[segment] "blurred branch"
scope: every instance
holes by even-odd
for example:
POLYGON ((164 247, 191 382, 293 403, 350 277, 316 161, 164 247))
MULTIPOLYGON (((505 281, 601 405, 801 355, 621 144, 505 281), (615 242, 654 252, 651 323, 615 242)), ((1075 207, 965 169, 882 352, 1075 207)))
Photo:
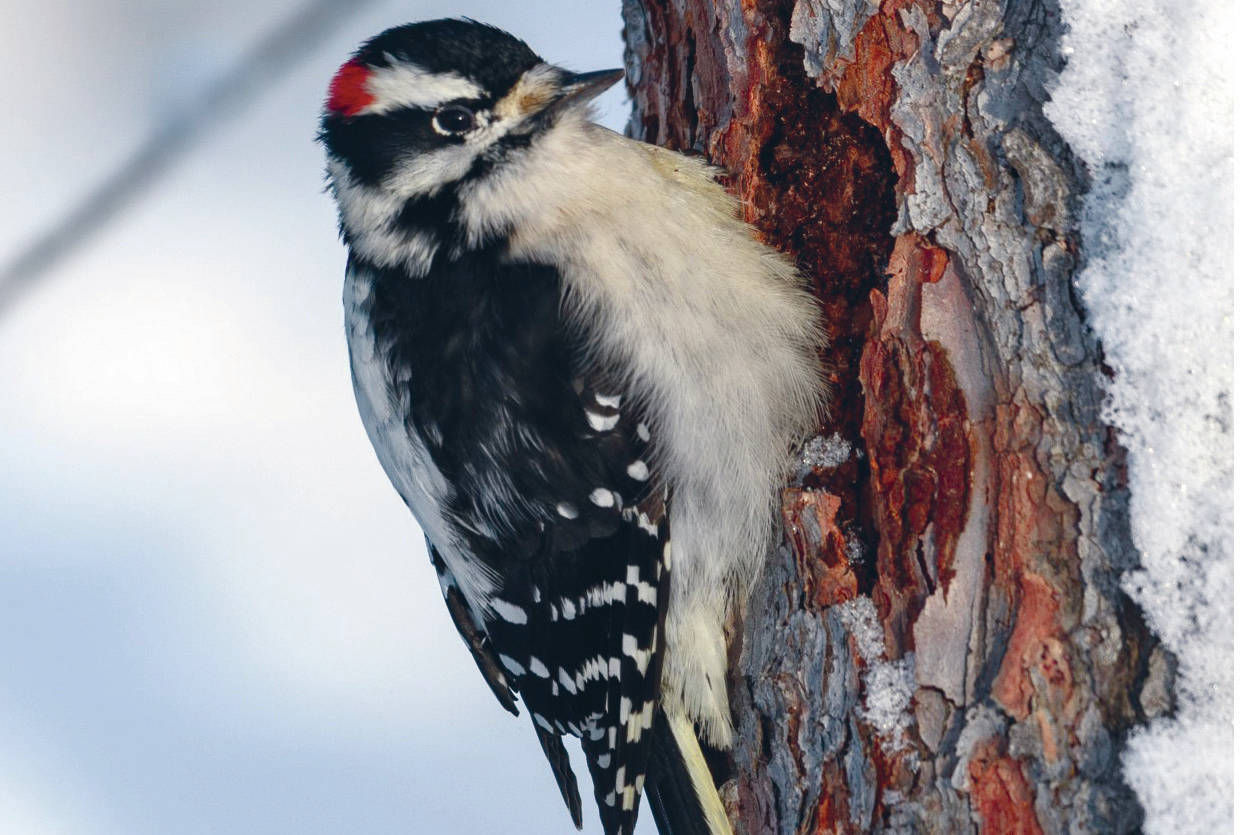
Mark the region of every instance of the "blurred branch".
POLYGON ((0 315, 13 305, 18 297, 65 258, 92 238, 126 209, 147 194, 173 168, 174 164, 210 135, 211 131, 246 107, 314 51, 315 46, 334 32, 340 23, 361 11, 371 0, 315 0, 302 6, 253 46, 235 64, 190 101, 186 107, 162 125, 115 170, 47 230, 26 244, 0 270, 0 315))

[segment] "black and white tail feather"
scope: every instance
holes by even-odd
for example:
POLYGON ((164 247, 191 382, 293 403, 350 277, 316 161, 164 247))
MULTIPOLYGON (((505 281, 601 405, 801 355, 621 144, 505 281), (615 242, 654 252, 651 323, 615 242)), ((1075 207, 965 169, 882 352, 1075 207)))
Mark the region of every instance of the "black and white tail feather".
POLYGON ((706 165, 592 125, 585 103, 621 75, 617 71, 576 75, 543 62, 521 40, 469 20, 443 20, 390 29, 364 45, 333 80, 320 132, 349 259, 344 295, 352 377, 362 419, 385 471, 424 529, 450 615, 500 705, 516 714, 520 695, 575 826, 582 827, 582 798, 562 737, 578 737, 590 772, 590 787, 605 833, 631 834, 646 794, 663 835, 728 835, 732 831, 704 752, 731 745, 723 624, 760 571, 791 449, 814 425, 824 391, 815 348, 822 340, 816 308, 788 262, 758 242, 706 165))

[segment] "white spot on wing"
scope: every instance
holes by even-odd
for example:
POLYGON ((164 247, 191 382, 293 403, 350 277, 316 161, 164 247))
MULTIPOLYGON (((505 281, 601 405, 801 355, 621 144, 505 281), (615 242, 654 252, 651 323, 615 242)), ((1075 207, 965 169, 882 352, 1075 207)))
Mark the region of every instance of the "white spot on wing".
POLYGON ((516 625, 525 625, 528 619, 525 610, 520 607, 501 598, 496 597, 491 600, 491 606, 503 620, 516 625))
POLYGON ((655 608, 658 604, 658 600, 657 587, 645 581, 641 581, 638 585, 637 589, 638 591, 639 601, 655 608))
POLYGON ((526 671, 524 666, 510 656, 503 654, 499 654, 498 657, 502 665, 511 673, 516 676, 524 674, 526 671))
POLYGON ((613 495, 608 489, 601 487, 594 490, 590 495, 590 501, 595 505, 602 508, 612 507, 614 503, 613 495))
POLYGON ((536 657, 532 657, 530 663, 530 669, 533 674, 541 678, 545 678, 549 677, 549 671, 545 664, 541 660, 536 657))
POLYGON ((639 512, 636 522, 638 527, 646 532, 654 538, 659 535, 659 526, 651 521, 646 513, 639 512))
POLYGON ((626 728, 626 741, 629 743, 636 743, 640 741, 642 737, 642 732, 638 721, 639 713, 632 713, 628 721, 626 728))
POLYGON ((588 589, 585 600, 587 606, 592 608, 615 603, 624 603, 626 599, 626 584, 620 580, 612 583, 604 583, 588 589))
POLYGON ((594 396, 597 403, 602 406, 615 409, 620 408, 621 396, 619 395, 608 396, 597 393, 594 396))
POLYGON ((616 414, 610 415, 602 415, 587 409, 585 412, 589 425, 598 432, 605 432, 610 431, 616 426, 620 419, 620 415, 616 414))
POLYGON ((645 672, 650 661, 651 651, 640 649, 637 638, 629 633, 623 633, 622 642, 622 646, 623 654, 633 660, 637 668, 641 673, 645 672))
POLYGON ((627 467, 627 474, 633 479, 639 481, 645 481, 649 475, 649 470, 645 462, 641 460, 636 460, 627 467))
POLYGON ((559 502, 556 507, 558 514, 563 517, 570 520, 575 519, 579 516, 578 510, 576 506, 569 502, 559 502))

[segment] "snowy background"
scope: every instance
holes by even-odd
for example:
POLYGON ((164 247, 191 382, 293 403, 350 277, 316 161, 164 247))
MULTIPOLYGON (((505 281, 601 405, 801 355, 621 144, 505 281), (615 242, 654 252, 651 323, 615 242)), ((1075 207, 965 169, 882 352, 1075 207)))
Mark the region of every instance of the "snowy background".
MULTIPOLYGON (((186 159, 149 195, 0 317, 0 835, 167 835, 171 833, 468 833, 502 831, 548 835, 572 828, 529 725, 506 714, 490 695, 449 622, 416 526, 383 475, 358 420, 347 374, 340 299, 344 258, 313 135, 326 83, 359 42, 391 24, 462 13, 511 29, 547 58, 584 71, 621 66, 620 11, 615 2, 420 2, 355 4, 338 31, 186 159)), ((0 262, 61 214, 200 88, 299 6, 296 2, 109 0, 0 0, 0 76, 8 80, 0 142, 0 262)), ((606 125, 623 126, 628 113, 620 86, 602 97, 606 125)))
MULTIPOLYGON (((512 29, 548 58, 585 71, 620 65, 618 3, 565 0, 429 3, 377 1, 363 9, 175 169, 160 187, 0 318, 0 835, 156 835, 160 833, 467 833, 560 831, 565 814, 529 727, 498 709, 448 623, 415 525, 378 468, 355 413, 346 371, 339 302, 343 260, 312 134, 326 81, 358 41, 396 22, 463 13, 512 29)), ((1223 5, 1065 0, 1071 61, 1049 113, 1096 176, 1083 231, 1092 257, 1079 285, 1117 376, 1108 411, 1131 455, 1136 539, 1146 569, 1126 582, 1182 663, 1181 712, 1135 737, 1125 764, 1156 832, 1215 832, 1229 829, 1231 730, 1231 158, 1223 5)), ((0 56, 8 106, 0 139, 0 261, 57 217, 204 84, 297 7, 297 3, 0 0, 0 56)), ((609 126, 626 122, 621 88, 602 98, 609 126)))

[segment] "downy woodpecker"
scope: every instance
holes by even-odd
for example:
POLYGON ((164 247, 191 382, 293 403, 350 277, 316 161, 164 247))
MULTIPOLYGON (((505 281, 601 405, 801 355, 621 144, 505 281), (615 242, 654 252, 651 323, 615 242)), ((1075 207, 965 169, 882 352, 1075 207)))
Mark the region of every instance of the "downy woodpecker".
POLYGON ((576 74, 544 62, 513 35, 469 20, 437 20, 393 28, 368 41, 339 70, 329 88, 320 133, 348 256, 344 297, 352 379, 362 420, 384 469, 422 527, 450 614, 496 698, 513 714, 520 694, 576 826, 581 826, 581 800, 561 736, 580 738, 605 833, 632 833, 644 792, 665 834, 731 832, 701 749, 731 745, 725 621, 755 579, 773 538, 773 518, 793 447, 817 422, 825 389, 816 351, 822 337, 817 306, 786 259, 760 243, 705 163, 624 137, 590 122, 589 102, 623 75, 620 70, 576 74))

